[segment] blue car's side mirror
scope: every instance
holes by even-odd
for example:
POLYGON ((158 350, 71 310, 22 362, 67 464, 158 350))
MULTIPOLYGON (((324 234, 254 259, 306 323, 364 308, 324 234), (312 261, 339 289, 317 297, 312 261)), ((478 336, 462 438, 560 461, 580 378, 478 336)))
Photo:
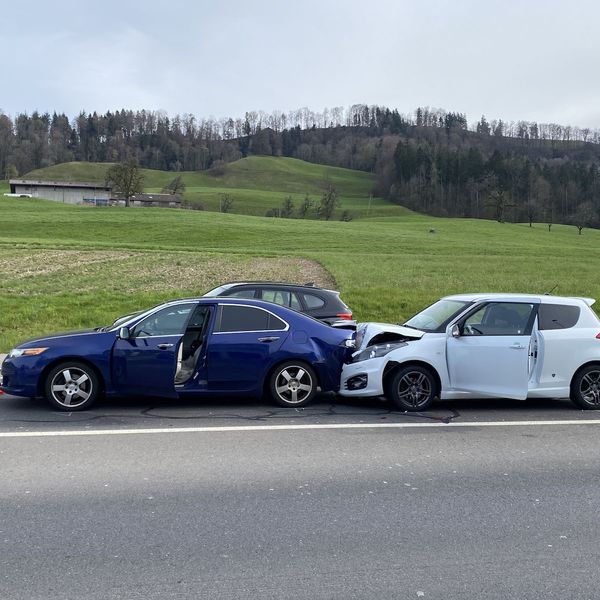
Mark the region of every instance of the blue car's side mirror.
POLYGON ((119 329, 118 336, 121 340, 122 339, 126 340, 130 338, 130 331, 128 327, 122 327, 120 328, 119 329))

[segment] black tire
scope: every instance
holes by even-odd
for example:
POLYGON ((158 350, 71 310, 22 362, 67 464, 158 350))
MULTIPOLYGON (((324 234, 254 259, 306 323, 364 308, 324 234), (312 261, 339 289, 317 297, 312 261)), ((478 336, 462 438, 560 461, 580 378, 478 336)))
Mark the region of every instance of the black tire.
POLYGON ((288 361, 277 366, 272 373, 269 379, 268 387, 270 396, 279 406, 296 408, 303 406, 310 402, 316 393, 318 385, 316 375, 313 369, 307 364, 300 361, 288 361))
POLYGON ((386 391, 386 395, 395 405, 399 410, 411 412, 427 410, 431 405, 438 393, 436 378, 430 370, 424 367, 416 365, 399 368, 388 383, 386 391))
POLYGON ((100 382, 94 370, 87 364, 75 361, 66 361, 54 367, 48 374, 44 383, 44 390, 46 398, 53 407, 62 411, 80 411, 88 409, 97 400, 100 390, 100 382))
POLYGON ((571 384, 571 392, 570 397, 572 402, 578 407, 585 410, 596 410, 600 409, 600 364, 594 364, 583 368, 575 376, 571 384))

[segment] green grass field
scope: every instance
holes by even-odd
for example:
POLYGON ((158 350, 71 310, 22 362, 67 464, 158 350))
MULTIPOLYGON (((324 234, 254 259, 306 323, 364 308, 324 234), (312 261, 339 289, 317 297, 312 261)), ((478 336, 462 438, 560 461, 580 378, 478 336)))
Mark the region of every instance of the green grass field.
MULTIPOLYGON (((201 203, 207 211, 219 211, 221 195, 226 193, 235 199, 231 213, 264 216, 267 210, 280 207, 285 197, 291 194, 297 209, 307 193, 316 204, 320 199, 325 181, 331 182, 337 189, 340 195, 341 205, 333 218, 338 218, 344 210, 350 210, 354 218, 381 216, 399 216, 407 213, 406 209, 380 198, 369 198, 374 179, 373 174, 353 170, 314 164, 291 158, 265 157, 253 156, 225 165, 223 175, 215 175, 205 171, 179 173, 186 184, 184 199, 192 203, 201 203)), ((32 171, 25 178, 65 181, 79 181, 104 182, 109 163, 67 163, 32 171)), ((143 169, 145 191, 159 193, 178 173, 143 169)))
POLYGON ((410 213, 400 217, 364 219, 347 223, 265 218, 172 209, 142 209, 74 207, 43 200, 0 198, 0 352, 26 337, 49 332, 103 324, 124 313, 170 298, 198 294, 228 279, 259 278, 293 281, 315 280, 325 285, 336 285, 359 320, 400 321, 441 295, 469 291, 545 292, 557 285, 556 294, 600 297, 598 276, 600 231, 585 230, 580 237, 574 227, 555 225, 550 234, 545 225, 501 224, 490 221, 439 219, 410 213))

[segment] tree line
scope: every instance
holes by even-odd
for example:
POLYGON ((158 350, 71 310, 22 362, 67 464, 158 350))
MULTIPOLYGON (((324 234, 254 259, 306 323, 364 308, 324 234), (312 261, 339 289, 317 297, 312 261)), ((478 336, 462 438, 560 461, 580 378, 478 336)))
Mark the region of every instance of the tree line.
POLYGON ((243 118, 199 119, 189 114, 172 117, 161 111, 123 110, 101 114, 83 112, 71 120, 64 114, 20 114, 13 118, 0 112, 0 172, 9 179, 41 167, 70 161, 119 162, 135 161, 142 167, 174 171, 211 170, 218 175, 227 163, 251 155, 289 156, 316 163, 369 171, 376 174, 375 193, 420 211, 439 215, 564 222, 585 222, 587 227, 598 222, 599 196, 600 130, 525 121, 506 122, 499 119, 488 120, 485 116, 470 124, 464 113, 421 107, 407 115, 386 107, 358 104, 347 108, 336 107, 317 112, 304 108, 285 113, 250 111, 243 118))

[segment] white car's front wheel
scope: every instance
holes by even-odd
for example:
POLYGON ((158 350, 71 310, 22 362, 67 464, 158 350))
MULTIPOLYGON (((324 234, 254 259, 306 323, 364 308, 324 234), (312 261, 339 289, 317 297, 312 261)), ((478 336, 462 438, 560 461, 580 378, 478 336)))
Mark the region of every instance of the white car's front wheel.
POLYGON ((400 410, 413 412, 425 410, 431 406, 437 394, 437 382, 432 372, 426 368, 418 365, 408 366, 398 369, 390 381, 386 391, 387 396, 400 410))

